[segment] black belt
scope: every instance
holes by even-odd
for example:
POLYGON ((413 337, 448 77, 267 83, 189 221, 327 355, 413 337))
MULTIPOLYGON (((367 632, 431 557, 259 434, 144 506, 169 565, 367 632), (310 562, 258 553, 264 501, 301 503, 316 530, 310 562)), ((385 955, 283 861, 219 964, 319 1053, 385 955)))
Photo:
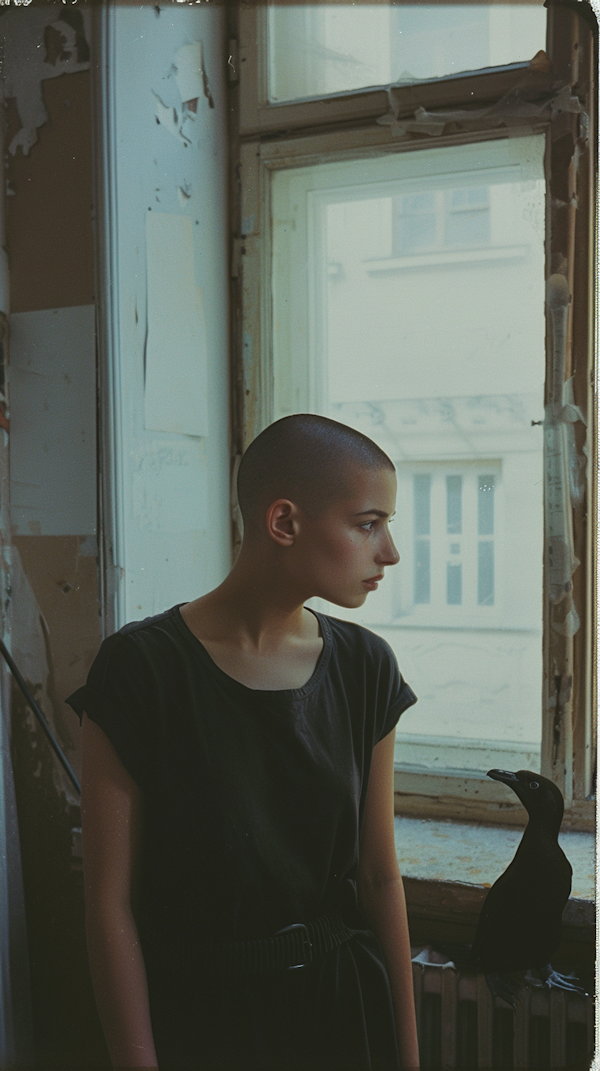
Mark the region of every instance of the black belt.
POLYGON ((230 974, 251 973, 275 970, 290 970, 308 965, 316 956, 324 954, 350 938, 356 932, 344 924, 339 912, 334 911, 306 924, 295 923, 280 930, 268 937, 241 941, 221 942, 203 942, 198 949, 198 965, 203 969, 213 972, 230 974))

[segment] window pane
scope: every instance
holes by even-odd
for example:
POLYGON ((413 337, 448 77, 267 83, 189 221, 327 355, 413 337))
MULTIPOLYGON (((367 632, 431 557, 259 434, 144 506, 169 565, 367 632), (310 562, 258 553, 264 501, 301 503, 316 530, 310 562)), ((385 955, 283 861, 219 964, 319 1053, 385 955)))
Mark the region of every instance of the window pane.
POLYGON ((434 193, 425 193, 427 194, 410 195, 406 195, 400 198, 401 212, 406 215, 427 214, 434 210, 436 197, 434 193))
POLYGON ((393 253, 397 256, 406 256, 416 253, 436 250, 443 251, 447 248, 475 248, 491 245, 491 218, 488 187, 476 188, 460 188, 447 191, 440 191, 438 196, 434 193, 407 195, 393 199, 393 253))
POLYGON ((417 538, 430 535, 431 525, 431 477, 427 474, 418 474, 413 477, 413 523, 415 539, 414 546, 414 603, 422 605, 430 602, 431 587, 430 564, 430 546, 429 539, 417 538))
POLYGON ((430 499, 431 477, 428 475, 416 475, 413 480, 414 496, 414 526, 415 536, 430 535, 430 499))
POLYGON ((435 247, 436 243, 439 221, 436 212, 436 193, 424 193, 426 194, 406 195, 394 199, 393 207, 394 219, 394 234, 393 238, 394 252, 399 256, 406 255, 435 247))
POLYGON ((447 526, 447 534, 460 534, 462 531, 462 476, 451 475, 446 477, 447 507, 446 506, 447 526))
POLYGON ((430 602, 430 546, 428 541, 422 540, 416 540, 414 547, 414 600, 415 604, 426 604, 430 602))
POLYGON ((494 497, 495 479, 494 475, 485 475, 479 477, 478 495, 478 535, 493 535, 494 531, 494 497))
POLYGON ((451 209, 461 208, 488 207, 489 203, 488 191, 486 187, 477 187, 475 188, 465 188, 453 190, 451 194, 451 209))
POLYGON ((399 255, 405 255, 435 247, 436 231, 436 221, 435 216, 418 215, 414 217, 404 217, 400 219, 398 247, 397 251, 399 255))
POLYGON ((447 589, 446 600, 448 605, 460 605, 462 601, 462 565, 447 563, 447 589))
POLYGON ((478 605, 493 605, 494 601, 494 547, 492 541, 487 541, 478 543, 478 605))
POLYGON ((275 418, 293 412, 322 412, 371 436, 393 460, 398 474, 397 514, 392 532, 401 558, 358 611, 323 605, 323 611, 356 620, 383 635, 397 653, 401 668, 419 696, 419 706, 403 715, 398 732, 398 760, 440 767, 476 769, 483 760, 472 742, 484 738, 499 754, 487 767, 536 769, 541 735, 543 508, 543 433, 534 422, 543 419, 544 347, 544 138, 526 136, 461 146, 443 147, 276 171, 273 178, 273 330, 275 418), (398 218, 424 218, 433 199, 436 213, 467 215, 481 206, 490 215, 489 247, 453 250, 446 245, 421 255, 418 264, 398 256, 395 237, 398 218))
POLYGON ((490 244, 490 215, 487 207, 479 210, 455 212, 449 214, 445 222, 445 244, 449 246, 461 247, 465 248, 477 246, 484 246, 490 244))
POLYGON ((268 38, 269 70, 268 99, 273 102, 320 96, 394 82, 404 83, 435 78, 466 71, 530 60, 545 44, 546 13, 541 3, 431 5, 386 3, 274 5, 269 8, 268 38))

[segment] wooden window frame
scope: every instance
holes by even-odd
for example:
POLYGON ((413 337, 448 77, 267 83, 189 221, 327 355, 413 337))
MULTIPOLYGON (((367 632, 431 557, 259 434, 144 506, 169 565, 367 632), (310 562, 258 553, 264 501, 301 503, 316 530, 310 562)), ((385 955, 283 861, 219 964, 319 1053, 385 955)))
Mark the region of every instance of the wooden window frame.
MULTIPOLYGON (((463 144, 509 136, 521 120, 509 118, 500 126, 492 107, 513 95, 540 107, 552 98, 555 103, 527 122, 527 133, 546 134, 546 276, 562 274, 569 285, 565 380, 572 376, 574 400, 585 420, 573 424, 578 458, 588 457, 580 501, 567 511, 572 553, 579 562, 572 579, 572 591, 558 603, 550 599, 548 553, 544 559, 543 687, 542 772, 558 784, 565 798, 564 828, 593 830, 595 812, 597 575, 594 524, 597 508, 597 389, 595 360, 595 302, 597 151, 597 29, 592 9, 563 0, 548 0, 547 63, 519 64, 399 87, 379 87, 318 99, 269 104, 266 98, 266 6, 245 1, 230 9, 231 134, 233 465, 251 440, 273 419, 273 377, 271 331, 271 262, 270 181, 273 171, 331 160, 353 159, 392 152, 418 151, 427 135, 376 123, 392 104, 397 123, 411 119, 419 106, 434 113, 486 111, 488 118, 457 119, 435 139, 435 146, 463 144), (580 627, 571 635, 565 610, 576 607, 580 627)), ((398 814, 522 825, 524 811, 517 799, 508 799, 503 785, 479 776, 402 771, 396 771, 396 810, 398 814)), ((552 312, 546 305, 546 405, 550 403, 554 345, 552 312)), ((234 542, 239 544, 239 526, 233 501, 234 542)))

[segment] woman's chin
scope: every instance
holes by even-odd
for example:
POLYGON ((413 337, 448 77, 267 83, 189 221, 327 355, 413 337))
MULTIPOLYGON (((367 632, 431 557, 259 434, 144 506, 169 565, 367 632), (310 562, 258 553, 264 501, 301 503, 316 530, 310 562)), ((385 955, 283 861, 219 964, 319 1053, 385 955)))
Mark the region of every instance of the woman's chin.
POLYGON ((328 594, 321 597, 334 604, 347 609, 355 609, 363 605, 369 592, 365 592, 354 595, 328 594))

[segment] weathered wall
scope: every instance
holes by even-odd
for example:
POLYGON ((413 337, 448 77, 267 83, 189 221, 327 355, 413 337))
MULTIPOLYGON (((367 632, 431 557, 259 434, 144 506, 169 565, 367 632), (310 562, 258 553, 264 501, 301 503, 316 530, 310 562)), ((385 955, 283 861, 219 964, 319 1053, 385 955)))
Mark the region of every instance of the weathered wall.
MULTIPOLYGON (((35 5, 10 9, 0 19, 5 51, 6 143, 8 150, 7 244, 11 284, 11 398, 12 652, 76 773, 80 767, 80 728, 64 697, 83 683, 103 632, 202 593, 223 579, 230 560, 226 195, 226 97, 223 11, 148 5, 95 13, 93 42, 87 10, 35 5), (104 530, 97 516, 97 440, 103 449, 104 530), (99 110, 96 172, 92 175, 92 78, 99 110), (97 554, 104 534, 108 571, 101 577, 97 554)), ((107 1066, 107 1056, 94 1006, 85 949, 78 799, 19 692, 13 688, 12 741, 29 935, 36 1054, 40 1067, 75 1068, 107 1066)))
MULTIPOLYGON (((92 215, 92 156, 89 70, 68 71, 55 78, 45 77, 34 50, 40 41, 49 56, 58 31, 53 13, 42 23, 39 12, 10 11, 3 21, 14 20, 4 39, 8 57, 12 51, 21 71, 21 83, 7 86, 6 137, 8 152, 7 242, 11 295, 11 515, 14 547, 20 555, 33 597, 47 624, 46 656, 55 691, 50 718, 61 718, 64 747, 76 753, 78 745, 77 719, 62 702, 73 682, 73 665, 88 663, 100 637, 94 545, 96 527, 94 291, 92 215), (19 144, 19 133, 28 129, 30 114, 20 88, 34 84, 40 90, 48 119, 37 129, 37 141, 31 146, 19 144), (17 15, 22 20, 35 15, 39 38, 18 32, 17 15), (23 73, 29 64, 30 82, 23 73)), ((12 640, 15 657, 25 654, 29 640, 14 630, 12 640)))
MULTIPOLYGON (((38 140, 26 156, 19 147, 14 154, 9 153, 9 187, 14 193, 8 197, 8 235, 11 282, 11 312, 17 312, 92 304, 94 300, 94 276, 91 219, 92 191, 90 72, 86 71, 62 74, 56 79, 42 81, 41 87, 49 119, 38 131, 38 140)), ((7 99, 7 145, 11 143, 20 126, 16 98, 7 99)))
MULTIPOLYGON (((12 652, 72 765, 78 770, 80 732, 77 718, 63 701, 85 673, 101 637, 97 592, 94 271, 92 220, 92 151, 89 60, 84 21, 57 22, 61 11, 10 9, 0 22, 6 56, 7 236, 11 300, 10 445, 12 554, 12 652)), ((29 944, 35 1051, 39 1066, 81 1067, 105 1062, 106 1056, 93 1001, 85 951, 80 840, 72 831, 80 826, 79 802, 20 693, 13 687, 11 746, 15 776, 29 944)))

